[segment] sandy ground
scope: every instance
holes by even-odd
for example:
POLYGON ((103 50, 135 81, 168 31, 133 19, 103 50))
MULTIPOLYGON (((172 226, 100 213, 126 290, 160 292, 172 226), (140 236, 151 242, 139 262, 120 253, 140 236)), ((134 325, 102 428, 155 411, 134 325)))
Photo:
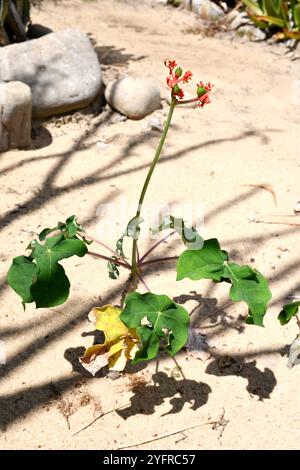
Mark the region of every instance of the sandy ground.
MULTIPOLYGON (((73 283, 69 301, 60 308, 35 310, 31 305, 24 313, 18 298, 3 282, 13 256, 21 254, 35 233, 75 213, 92 234, 100 237, 103 221, 96 217, 97 206, 106 203, 116 203, 126 196, 129 202, 135 201, 159 137, 158 131, 146 129, 153 116, 163 123, 167 110, 167 104, 148 118, 137 122, 120 120, 118 115, 107 110, 95 118, 87 111, 36 124, 37 137, 31 150, 6 152, 0 156, 1 190, 1 282, 0 334, 7 347, 7 364, 1 366, 0 417, 0 449, 115 449, 151 439, 155 436, 210 421, 219 421, 135 447, 141 449, 251 449, 298 448, 300 439, 299 366, 289 370, 287 366, 287 347, 298 332, 294 322, 282 329, 276 319, 281 304, 300 288, 299 237, 296 226, 250 223, 248 217, 270 218, 293 215, 293 206, 299 198, 299 100, 295 94, 297 67, 274 45, 244 43, 224 38, 204 38, 183 30, 196 24, 193 16, 178 10, 131 1, 127 2, 102 0, 97 2, 74 0, 56 4, 44 2, 41 10, 33 10, 33 20, 58 30, 73 25, 90 34, 103 67, 105 81, 128 73, 151 77, 165 94, 163 59, 175 57, 185 68, 192 69, 196 77, 216 83, 212 105, 203 110, 181 109, 176 111, 168 142, 148 193, 147 202, 202 203, 205 211, 205 238, 216 236, 239 263, 253 263, 270 279, 273 297, 263 328, 244 325, 246 308, 243 304, 229 305, 225 287, 207 282, 175 281, 174 265, 162 265, 160 270, 148 270, 144 276, 154 292, 173 296, 192 313, 192 323, 207 335, 212 355, 181 352, 177 359, 185 378, 181 376, 173 360, 162 356, 159 361, 128 369, 128 373, 115 380, 103 376, 92 378, 78 365, 78 356, 93 340, 87 314, 92 306, 118 302, 126 273, 117 281, 109 280, 103 262, 88 257, 64 262, 73 283), (123 405, 124 409, 107 414, 77 435, 73 434, 100 413, 106 413, 123 405), (269 184, 276 194, 277 207, 271 193, 258 186, 269 184)), ((160 253, 180 253, 180 243, 171 242, 160 253)), ((144 240, 144 249, 151 242, 144 240)))

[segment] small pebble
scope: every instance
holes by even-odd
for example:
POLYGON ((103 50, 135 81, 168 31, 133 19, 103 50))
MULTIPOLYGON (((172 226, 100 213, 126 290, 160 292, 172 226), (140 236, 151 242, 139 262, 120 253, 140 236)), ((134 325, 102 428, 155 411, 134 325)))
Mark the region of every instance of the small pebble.
POLYGON ((299 201, 295 204, 294 208, 294 212, 296 213, 300 213, 300 201, 299 201))

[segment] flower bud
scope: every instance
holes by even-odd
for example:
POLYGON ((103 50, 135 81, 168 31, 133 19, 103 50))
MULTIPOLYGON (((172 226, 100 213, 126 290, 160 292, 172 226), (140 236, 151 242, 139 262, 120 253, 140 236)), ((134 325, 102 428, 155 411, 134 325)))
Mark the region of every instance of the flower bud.
POLYGON ((175 85, 172 90, 172 94, 175 96, 178 96, 181 100, 184 96, 184 93, 182 89, 177 85, 179 84, 175 84, 175 85))
POLYGON ((179 78, 182 76, 183 71, 181 67, 178 67, 175 71, 175 75, 178 79, 179 78))
POLYGON ((206 94, 207 93, 207 89, 203 86, 198 86, 197 91, 197 96, 200 97, 206 94))

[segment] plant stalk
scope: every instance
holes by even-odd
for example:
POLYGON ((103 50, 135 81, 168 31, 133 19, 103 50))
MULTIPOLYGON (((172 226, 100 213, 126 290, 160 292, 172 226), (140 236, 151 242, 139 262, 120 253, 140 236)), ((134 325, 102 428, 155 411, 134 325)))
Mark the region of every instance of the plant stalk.
MULTIPOLYGON (((135 218, 139 218, 141 214, 142 207, 147 190, 153 173, 158 161, 166 138, 170 125, 176 103, 176 98, 173 97, 170 106, 169 111, 162 135, 149 170, 142 189, 138 203, 137 211, 135 218)), ((134 239, 132 249, 132 272, 134 275, 137 271, 137 239, 134 239)))
POLYGON ((86 252, 91 256, 102 259, 115 264, 119 266, 121 266, 127 269, 131 270, 131 266, 127 263, 120 261, 117 259, 112 258, 101 254, 90 251, 86 252))
POLYGON ((170 257, 166 257, 153 259, 146 261, 140 263, 139 266, 142 267, 150 264, 161 263, 167 261, 171 261, 178 260, 179 257, 177 256, 174 256, 170 257))
POLYGON ((142 263, 145 258, 161 244, 172 236, 177 232, 175 231, 173 231, 161 239, 152 246, 140 259, 139 262, 142 263))

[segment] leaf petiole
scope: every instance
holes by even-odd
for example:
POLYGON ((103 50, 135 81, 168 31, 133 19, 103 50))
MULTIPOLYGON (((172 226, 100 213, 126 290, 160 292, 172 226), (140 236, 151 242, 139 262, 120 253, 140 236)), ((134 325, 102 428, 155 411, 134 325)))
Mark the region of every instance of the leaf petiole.
POLYGON ((131 270, 131 266, 128 263, 122 262, 116 259, 102 255, 101 254, 90 251, 89 251, 86 253, 94 257, 99 258, 123 267, 129 270, 131 270))

